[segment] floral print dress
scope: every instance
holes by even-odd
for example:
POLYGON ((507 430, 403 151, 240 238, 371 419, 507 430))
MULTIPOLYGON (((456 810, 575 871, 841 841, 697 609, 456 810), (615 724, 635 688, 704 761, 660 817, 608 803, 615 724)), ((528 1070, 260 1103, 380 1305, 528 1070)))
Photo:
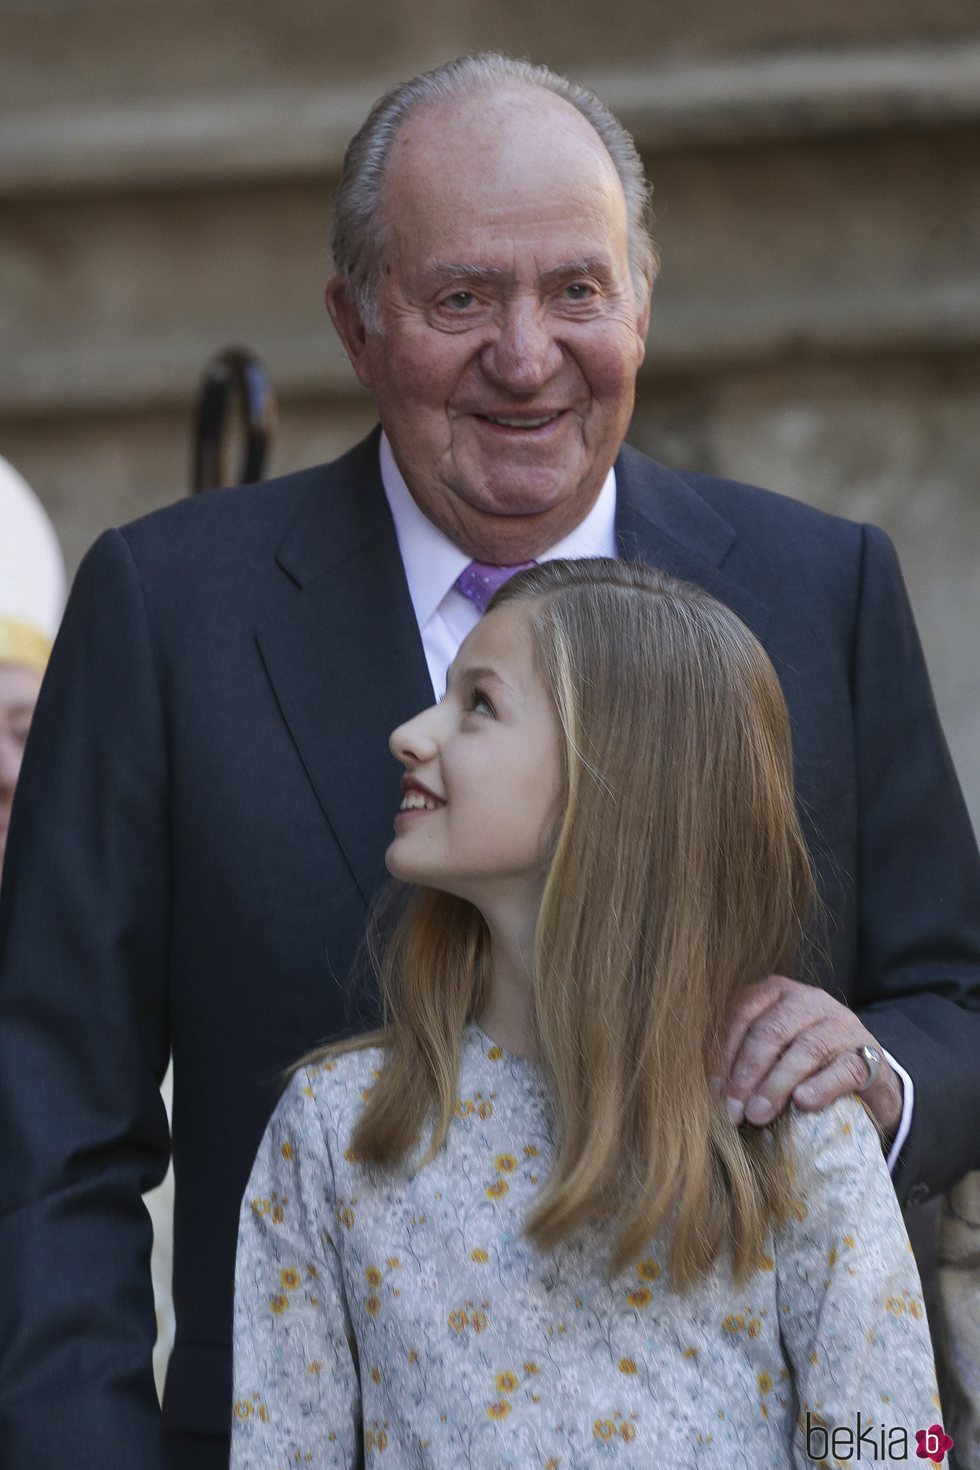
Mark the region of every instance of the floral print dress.
POLYGON ((793 1217, 773 1238, 751 1279, 737 1287, 724 1262, 686 1296, 671 1292, 661 1237, 621 1277, 606 1280, 611 1222, 600 1219, 552 1252, 541 1253, 522 1236, 522 1224, 552 1162, 554 1141, 548 1097, 535 1065, 505 1052, 473 1024, 465 1034, 456 1114, 440 1155, 423 1169, 383 1170, 360 1163, 350 1144, 353 1126, 383 1059, 379 1049, 348 1053, 295 1074, 265 1133, 243 1203, 236 1270, 231 1470, 285 1470, 293 1466, 449 1470, 591 1470, 609 1466, 761 1470, 832 1463, 846 1443, 833 1429, 863 1434, 863 1460, 921 1465, 915 1434, 940 1420, 933 1363, 917 1272, 874 1128, 853 1098, 816 1115, 793 1114, 800 1194, 793 1217))

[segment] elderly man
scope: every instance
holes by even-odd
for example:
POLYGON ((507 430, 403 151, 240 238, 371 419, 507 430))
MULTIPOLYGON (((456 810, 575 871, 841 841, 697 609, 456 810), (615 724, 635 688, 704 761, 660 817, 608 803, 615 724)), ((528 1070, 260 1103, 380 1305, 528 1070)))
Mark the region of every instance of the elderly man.
POLYGON ((385 748, 389 730, 428 702, 501 568, 552 555, 630 554, 711 588, 764 638, 793 711, 801 807, 829 911, 824 981, 856 1008, 784 977, 764 978, 732 1030, 725 1087, 733 1114, 761 1124, 791 1096, 811 1108, 860 1086, 883 1126, 903 1199, 938 1191, 975 1160, 977 1014, 979 861, 942 739, 894 556, 884 536, 750 488, 664 469, 623 446, 644 348, 654 257, 644 226, 646 192, 633 143, 596 99, 546 72, 494 57, 455 62, 383 98, 351 145, 336 206, 329 310, 360 380, 374 396, 382 429, 337 462, 257 488, 182 504, 99 539, 78 575, 26 758, 11 839, 17 876, 4 895, 0 1088, 5 1206, 0 1241, 6 1281, 0 1330, 0 1445, 4 1464, 155 1470, 164 1462, 153 1396, 149 1233, 138 1195, 164 1172, 168 1137, 157 1089, 173 1041, 176 1341, 163 1410, 171 1465, 219 1467, 226 1453, 232 1268, 238 1200, 285 1065, 345 1023, 345 982, 399 802, 399 771, 385 748))

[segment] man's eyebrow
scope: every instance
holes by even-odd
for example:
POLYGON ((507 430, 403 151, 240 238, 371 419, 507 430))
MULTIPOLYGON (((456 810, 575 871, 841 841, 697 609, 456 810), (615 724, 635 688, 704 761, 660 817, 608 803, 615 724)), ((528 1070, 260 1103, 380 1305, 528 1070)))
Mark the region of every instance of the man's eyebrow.
POLYGON ((584 275, 607 280, 612 278, 613 273, 610 261, 605 256, 589 256, 566 262, 544 273, 542 279, 548 283, 568 277, 584 275))
POLYGON ((437 261, 430 262, 426 272, 439 280, 452 281, 464 280, 479 283, 497 282, 506 279, 508 273, 499 268, 459 263, 437 261))
MULTIPOLYGON (((507 282, 512 279, 511 272, 501 268, 436 260, 429 263, 426 272, 438 281, 453 282, 463 281, 478 284, 507 282)), ((592 255, 563 262, 544 273, 540 279, 547 284, 570 277, 583 275, 608 280, 614 275, 609 258, 599 255, 592 255)))

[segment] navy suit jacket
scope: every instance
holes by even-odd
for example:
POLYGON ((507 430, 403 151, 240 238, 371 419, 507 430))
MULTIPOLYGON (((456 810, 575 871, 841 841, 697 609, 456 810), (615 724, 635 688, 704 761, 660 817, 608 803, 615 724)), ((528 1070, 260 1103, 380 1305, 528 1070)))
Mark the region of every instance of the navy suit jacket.
MULTIPOLYGON (((387 749, 388 732, 434 697, 378 468, 377 433, 335 463, 242 490, 190 500, 100 537, 80 568, 38 706, 14 810, 0 914, 0 1263, 0 1465, 54 1470, 158 1470, 164 1459, 150 1365, 154 1327, 148 1266, 151 1233, 139 1196, 163 1177, 169 1142, 158 1086, 173 1047, 177 1339, 163 1414, 169 1431, 224 1434, 229 1420, 231 1303, 237 1211, 255 1149, 289 1063, 346 1024, 345 979, 378 884, 399 798, 399 768, 387 749)), ((855 1007, 915 1080, 915 1121, 894 1182, 902 1200, 925 1197, 976 1165, 980 1086, 980 873, 974 839, 943 740, 897 564, 887 537, 752 487, 666 469, 625 447, 617 461, 619 550, 707 588, 749 623, 773 657, 792 715, 800 808, 831 917, 824 983, 855 1007)))

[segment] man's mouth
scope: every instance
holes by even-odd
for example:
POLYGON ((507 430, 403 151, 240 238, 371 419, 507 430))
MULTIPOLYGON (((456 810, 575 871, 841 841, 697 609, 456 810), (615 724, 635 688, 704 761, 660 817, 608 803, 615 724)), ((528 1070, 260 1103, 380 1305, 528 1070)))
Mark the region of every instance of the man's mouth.
POLYGON ((530 430, 542 428, 558 419, 563 411, 559 410, 551 413, 535 417, 522 417, 502 416, 487 414, 477 414, 476 416, 484 421, 507 428, 523 430, 530 430))

